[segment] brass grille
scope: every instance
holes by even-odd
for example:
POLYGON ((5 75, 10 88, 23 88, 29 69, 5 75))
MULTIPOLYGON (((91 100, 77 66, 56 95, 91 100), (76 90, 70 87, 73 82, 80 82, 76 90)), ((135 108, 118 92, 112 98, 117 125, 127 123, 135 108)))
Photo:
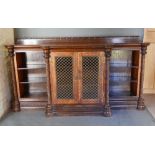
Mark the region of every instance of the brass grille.
POLYGON ((56 79, 57 83, 57 98, 60 99, 72 99, 73 97, 73 62, 72 57, 56 57, 56 75, 57 81, 56 79))
POLYGON ((83 57, 82 58, 82 89, 83 87, 82 94, 82 98, 85 99, 94 99, 98 98, 98 84, 99 68, 99 58, 96 56, 85 56, 83 57))

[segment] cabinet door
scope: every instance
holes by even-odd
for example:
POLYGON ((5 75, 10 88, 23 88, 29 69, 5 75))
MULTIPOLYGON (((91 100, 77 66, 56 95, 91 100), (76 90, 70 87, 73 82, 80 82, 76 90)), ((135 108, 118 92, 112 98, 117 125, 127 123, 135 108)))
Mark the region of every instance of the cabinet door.
POLYGON ((52 96, 52 100, 53 104, 76 104, 77 100, 77 82, 76 78, 77 72, 76 57, 76 53, 73 52, 69 50, 52 50, 51 53, 50 63, 51 77, 51 82, 52 96))
POLYGON ((79 91, 78 93, 79 95, 78 100, 79 98, 79 103, 86 104, 91 104, 104 103, 104 81, 104 65, 105 65, 104 61, 104 57, 103 53, 105 52, 94 52, 91 51, 87 52, 80 52, 78 55, 79 62, 78 65, 79 66, 78 69, 79 78, 78 83, 79 91))

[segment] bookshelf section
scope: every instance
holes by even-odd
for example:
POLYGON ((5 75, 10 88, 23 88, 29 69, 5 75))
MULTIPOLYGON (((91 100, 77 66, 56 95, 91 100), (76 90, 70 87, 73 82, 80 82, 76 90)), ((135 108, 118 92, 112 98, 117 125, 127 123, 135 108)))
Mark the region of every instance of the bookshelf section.
POLYGON ((46 74, 46 67, 45 62, 43 56, 43 52, 41 51, 19 51, 21 52, 16 52, 16 58, 17 74, 18 84, 20 100, 23 101, 47 101, 47 97, 46 82, 47 79, 46 74))
POLYGON ((109 93, 110 97, 131 96, 137 96, 138 77, 139 65, 139 51, 125 50, 113 50, 112 53, 110 64, 110 82, 109 80, 110 86, 110 91, 109 93))

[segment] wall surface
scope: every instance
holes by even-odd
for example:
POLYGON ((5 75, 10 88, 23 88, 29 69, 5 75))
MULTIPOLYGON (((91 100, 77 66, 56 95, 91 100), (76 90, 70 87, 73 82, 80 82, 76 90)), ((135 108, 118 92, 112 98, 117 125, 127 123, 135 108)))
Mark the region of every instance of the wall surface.
POLYGON ((15 30, 15 38, 37 38, 54 37, 75 37, 92 36, 141 36, 139 37, 143 38, 143 28, 18 28, 16 29, 15 30))
POLYGON ((8 54, 4 46, 6 44, 10 44, 14 43, 14 34, 13 29, 6 29, 0 28, 0 119, 5 113, 8 109, 9 109, 11 100, 11 90, 10 69, 10 64, 8 56, 7 56, 8 54))
POLYGON ((144 93, 146 93, 155 94, 155 28, 149 29, 150 28, 146 29, 145 28, 144 38, 144 42, 150 42, 150 45, 148 46, 146 58, 145 65, 144 82, 144 93))

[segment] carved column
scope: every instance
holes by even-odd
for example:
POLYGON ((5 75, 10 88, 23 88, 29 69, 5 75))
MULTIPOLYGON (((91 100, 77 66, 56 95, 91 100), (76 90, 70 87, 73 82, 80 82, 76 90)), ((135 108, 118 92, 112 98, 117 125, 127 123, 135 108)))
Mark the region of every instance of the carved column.
POLYGON ((105 72, 105 99, 104 112, 104 116, 107 117, 111 117, 112 113, 111 115, 111 110, 109 100, 109 81, 110 67, 109 63, 110 63, 111 52, 111 48, 105 48, 104 53, 105 51, 105 61, 106 65, 105 72))
POLYGON ((46 65, 46 69, 47 81, 47 88, 48 102, 46 106, 46 114, 47 116, 51 116, 52 114, 52 104, 51 89, 50 74, 50 61, 49 63, 50 55, 50 48, 48 47, 43 47, 44 52, 44 56, 46 65))
POLYGON ((145 56, 147 52, 146 50, 147 50, 148 43, 142 43, 141 46, 141 61, 140 76, 140 81, 139 86, 140 84, 139 91, 139 96, 137 105, 137 109, 142 110, 146 109, 145 108, 145 106, 143 96, 143 88, 144 74, 145 60, 145 56))
POLYGON ((13 105, 13 111, 15 112, 19 112, 20 110, 20 104, 17 91, 17 83, 16 79, 15 66, 14 57, 15 55, 14 50, 14 46, 12 45, 7 45, 9 46, 5 46, 7 47, 11 62, 11 71, 12 75, 13 89, 14 98, 13 105))

